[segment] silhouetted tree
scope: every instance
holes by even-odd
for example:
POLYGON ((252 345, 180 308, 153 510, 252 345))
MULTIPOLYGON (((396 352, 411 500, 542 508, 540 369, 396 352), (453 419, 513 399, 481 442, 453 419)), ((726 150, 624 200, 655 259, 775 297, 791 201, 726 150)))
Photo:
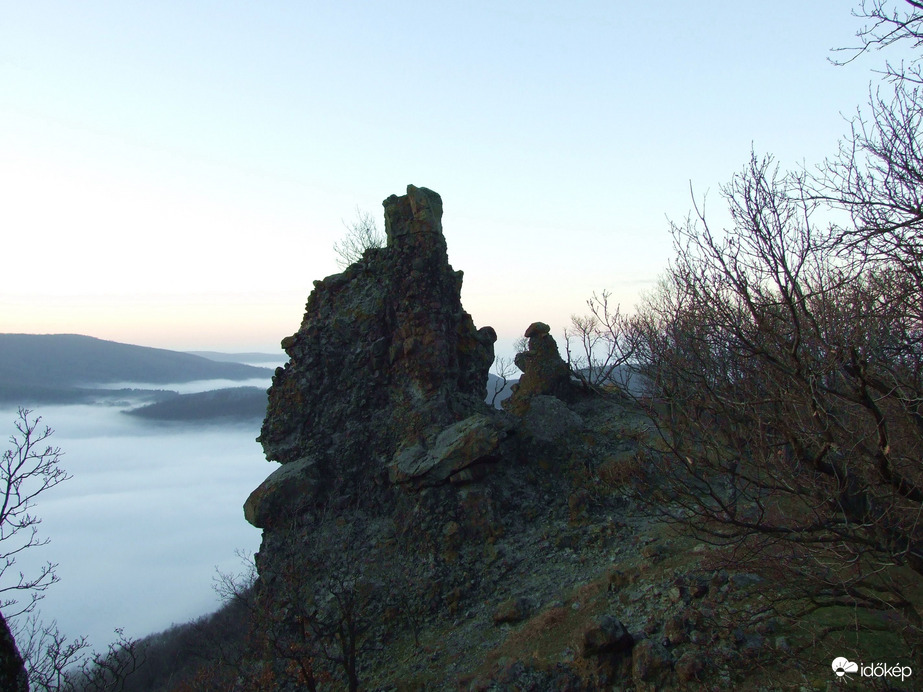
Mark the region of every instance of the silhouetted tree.
POLYGON ((499 404, 498 398, 503 394, 506 389, 510 379, 515 373, 517 369, 511 358, 499 357, 495 357, 493 365, 494 375, 498 378, 494 382, 492 388, 492 392, 487 392, 490 396, 489 404, 491 407, 498 408, 499 404))
POLYGON ((567 363, 573 375, 588 388, 601 392, 614 387, 620 389, 629 387, 630 373, 627 367, 633 358, 634 341, 628 337, 629 321, 617 305, 610 305, 611 294, 604 290, 600 295, 594 294, 587 302, 590 312, 584 315, 572 315, 570 326, 564 330, 567 363))
POLYGON ((36 572, 27 576, 22 572, 14 573, 17 557, 26 550, 47 544, 49 539, 39 537, 38 529, 41 519, 32 511, 37 497, 72 477, 59 465, 62 453, 60 448, 49 445, 48 441, 54 431, 49 427, 40 427, 41 417, 32 417, 32 411, 20 407, 14 426, 16 431, 9 439, 9 448, 4 451, 0 465, 0 600, 0 609, 8 619, 32 611, 45 590, 58 580, 53 563, 47 563, 36 572), (23 594, 27 600, 23 603, 18 600, 23 594))
MULTIPOLYGON (((897 44, 910 45, 914 50, 923 47, 923 3, 919 0, 861 0, 852 15, 866 21, 856 34, 860 45, 834 50, 843 57, 832 61, 836 64, 844 65, 871 51, 891 47, 897 44)), ((887 60, 883 73, 890 81, 923 83, 923 77, 921 73, 919 56, 912 56, 908 62, 893 63, 887 60)))
POLYGON ((39 538, 38 529, 41 519, 33 511, 36 498, 72 477, 60 465, 62 450, 47 443, 54 431, 49 427, 40 427, 41 417, 32 417, 32 411, 20 407, 9 447, 0 459, 0 593, 3 599, 0 607, 11 620, 11 629, 27 671, 30 689, 34 692, 92 692, 123 689, 124 681, 142 663, 135 643, 117 629, 117 640, 103 653, 91 652, 85 636, 70 639, 60 632, 55 622, 43 623, 35 611, 36 604, 43 596, 45 590, 58 581, 55 564, 48 562, 35 573, 28 576, 21 572, 11 577, 17 558, 24 550, 48 544, 49 539, 39 538), (16 598, 24 593, 26 597, 24 604, 16 598))
MULTIPOLYGON (((348 690, 359 690, 359 662, 363 654, 380 645, 383 634, 384 613, 395 599, 390 589, 400 582, 397 565, 388 558, 370 533, 370 522, 361 516, 338 517, 328 508, 315 513, 304 511, 293 512, 288 525, 275 531, 277 542, 273 553, 279 557, 258 581, 252 563, 238 575, 218 575, 217 590, 226 600, 245 603, 252 616, 251 652, 256 660, 250 663, 252 679, 273 685, 293 684, 303 689, 316 690, 337 680, 348 690)), ((264 689, 259 682, 253 689, 264 689)))
POLYGON ((923 328, 919 310, 923 295, 903 253, 906 245, 873 249, 858 236, 815 223, 819 202, 802 175, 780 174, 770 158, 756 158, 722 190, 733 224, 717 232, 701 212, 673 229, 677 252, 660 290, 643 305, 631 327, 638 367, 651 384, 656 405, 651 410, 660 432, 659 449, 650 455, 671 504, 662 510, 706 541, 734 548, 737 564, 769 565, 811 596, 811 608, 840 604, 888 610, 901 615, 904 636, 917 641, 922 633, 906 585, 891 568, 907 567, 923 577, 923 469, 919 463, 923 450, 923 328))
POLYGON ((18 629, 17 636, 28 671, 29 684, 31 692, 119 692, 125 689, 126 681, 142 664, 144 660, 137 641, 126 637, 121 629, 116 629, 116 640, 108 645, 104 652, 92 652, 86 637, 69 638, 60 631, 55 622, 43 623, 33 613, 24 625, 18 629))
POLYGON ((346 235, 334 244, 334 250, 337 256, 337 264, 342 270, 361 259, 367 249, 385 247, 386 239, 384 235, 378 228, 374 217, 369 213, 357 209, 357 216, 356 220, 348 224, 344 222, 346 229, 346 235))
MULTIPOLYGON (((771 572, 797 599, 799 614, 834 604, 887 611, 912 647, 923 645, 923 630, 913 594, 923 579, 923 332, 923 98, 918 57, 903 65, 887 65, 888 88, 874 92, 867 111, 855 118, 836 155, 814 172, 781 173, 771 157, 756 157, 720 191, 731 221, 717 229, 698 204, 686 222, 671 225, 676 253, 662 281, 631 319, 603 332, 602 352, 626 342, 633 369, 643 374, 649 395, 644 401, 660 434, 647 450, 662 492, 641 497, 704 541, 725 546, 736 567, 754 566, 771 572)), ((923 2, 892 3, 862 2, 856 14, 872 21, 859 31, 860 52, 901 41, 922 46, 923 2)), ((591 341, 599 322, 574 321, 579 343, 601 348, 591 341)))

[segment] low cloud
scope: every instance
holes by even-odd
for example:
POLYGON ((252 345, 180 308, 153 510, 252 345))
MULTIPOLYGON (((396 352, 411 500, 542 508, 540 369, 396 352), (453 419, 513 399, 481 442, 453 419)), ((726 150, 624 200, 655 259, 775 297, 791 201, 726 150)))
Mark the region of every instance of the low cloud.
MULTIPOLYGON (((44 619, 54 619, 69 636, 88 635, 96 648, 112 640, 114 627, 124 627, 129 636, 142 636, 214 610, 220 603, 211 588, 215 567, 229 571, 238 569, 237 548, 252 554, 258 547, 261 534, 244 521, 241 507, 247 496, 276 466, 265 462, 255 438, 260 431, 250 426, 215 426, 153 425, 124 416, 117 407, 89 406, 57 406, 35 411, 56 431, 51 441, 64 451, 61 463, 74 478, 40 497, 34 510, 43 519, 39 532, 52 543, 21 556, 16 569, 33 569, 47 561, 56 562, 61 581, 50 589, 40 606, 44 619)), ((0 430, 12 431, 15 410, 1 409, 0 430)))

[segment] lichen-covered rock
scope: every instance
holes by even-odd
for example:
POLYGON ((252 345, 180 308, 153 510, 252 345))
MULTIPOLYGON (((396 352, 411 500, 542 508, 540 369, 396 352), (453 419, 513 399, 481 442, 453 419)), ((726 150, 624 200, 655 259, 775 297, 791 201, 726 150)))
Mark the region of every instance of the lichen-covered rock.
MULTIPOLYGON (((290 359, 284 368, 277 368, 269 393, 267 413, 259 438, 267 458, 287 465, 309 457, 315 461, 312 473, 332 487, 354 486, 358 479, 377 481, 391 469, 394 482, 427 474, 427 482, 447 481, 451 475, 490 453, 496 445, 497 431, 488 432, 486 423, 457 445, 463 449, 420 459, 417 466, 406 458, 406 450, 417 443, 429 448, 442 431, 471 416, 489 412, 485 403, 487 372, 493 360, 494 329, 477 329, 459 301, 463 274, 450 267, 441 224, 442 200, 436 192, 410 185, 405 196, 392 196, 384 201, 387 247, 371 249, 343 272, 315 282, 299 331, 281 342, 290 359)), ((256 517, 256 505, 265 508, 272 505, 271 495, 291 486, 291 479, 282 484, 272 482, 251 504, 249 517, 256 517)))
POLYGON ((512 387, 512 395, 502 403, 504 409, 518 416, 522 416, 528 411, 534 396, 549 395, 562 399, 570 399, 574 394, 576 389, 570 380, 570 371, 566 363, 560 356, 556 342, 550 334, 550 326, 541 322, 534 322, 527 328, 525 335, 528 339, 528 348, 515 356, 514 362, 523 373, 518 383, 512 387))
MULTIPOLYGON (((632 638, 615 618, 588 622, 594 611, 552 607, 533 615, 538 604, 555 603, 579 583, 592 580, 612 562, 612 532, 571 530, 569 522, 603 521, 608 528, 621 498, 590 497, 586 469, 595 468, 593 454, 623 444, 591 430, 599 419, 611 420, 614 404, 580 398, 546 325, 537 322, 529 328, 530 349, 518 359, 526 374, 520 389, 522 416, 492 409, 484 402, 495 334, 488 326, 478 330, 460 304, 461 273, 449 266, 441 224, 442 199, 431 191, 410 186, 407 195, 385 200, 387 247, 371 250, 340 274, 316 282, 299 331, 282 342, 290 361, 275 373, 260 438, 268 459, 282 463, 245 501, 245 518, 264 531, 255 561, 259 577, 254 587, 257 627, 271 646, 255 648, 256 667, 278 676, 275 689, 302 689, 306 670, 292 666, 285 651, 313 656, 320 647, 340 647, 344 622, 356 623, 364 686, 394 687, 425 659, 395 668, 388 659, 412 640, 418 653, 420 633, 446 631, 444 646, 425 655, 426 667, 452 660, 432 681, 434 689, 464 689, 459 677, 484 670, 484 657, 507 631, 490 623, 521 623, 525 633, 563 626, 553 667, 531 668, 517 664, 486 672, 499 687, 585 691, 599 689, 600 680, 630 678, 632 638), (574 641, 575 621, 589 628, 586 641, 574 641), (305 623, 319 640, 304 647, 305 623), (571 648, 583 645, 587 657, 579 658, 571 648), (521 593, 529 597, 497 602, 521 593)), ((346 689, 349 672, 329 660, 312 659, 333 689, 346 689)))
POLYGON ((501 443, 508 433, 508 428, 497 418, 483 414, 476 414, 442 430, 431 444, 416 442, 398 451, 389 466, 390 481, 397 483, 413 481, 419 486, 438 484, 448 479, 452 480, 461 472, 475 464, 494 462, 498 460, 501 443))
POLYGON ((244 514, 247 521, 254 526, 260 528, 270 528, 273 523, 290 519, 301 504, 310 503, 318 489, 317 464, 313 457, 306 457, 282 466, 275 471, 256 489, 250 494, 244 505, 244 514))

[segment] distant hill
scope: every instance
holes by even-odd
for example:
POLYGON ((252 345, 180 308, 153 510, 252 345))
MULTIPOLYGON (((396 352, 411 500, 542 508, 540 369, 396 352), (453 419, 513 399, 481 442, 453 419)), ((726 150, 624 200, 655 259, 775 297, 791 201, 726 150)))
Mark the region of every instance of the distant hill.
POLYGON ((276 353, 247 352, 237 353, 230 353, 210 351, 189 351, 188 353, 211 360, 221 362, 246 363, 277 363, 281 366, 288 360, 288 356, 281 350, 276 353))
POLYGON ((28 394, 37 395, 40 400, 69 398, 75 389, 84 390, 103 385, 126 382, 158 384, 189 382, 198 380, 223 379, 238 381, 256 378, 269 378, 274 370, 235 363, 217 362, 200 356, 162 349, 131 345, 79 335, 0 334, 0 400, 10 401, 28 394))
MULTIPOLYGON (((608 378, 601 381, 596 381, 595 384, 605 386, 607 385, 617 387, 627 394, 632 397, 639 397, 650 396, 651 385, 648 379, 629 364, 622 364, 613 369, 608 378)), ((580 368, 580 374, 591 381, 599 378, 598 373, 591 372, 586 368, 580 368)))
POLYGON ((488 373, 487 394, 486 401, 489 405, 493 400, 494 408, 501 408, 501 403, 511 395, 511 389, 514 384, 518 383, 518 377, 515 379, 509 379, 504 386, 502 379, 493 373, 488 373))
POLYGON ((267 399, 266 390, 258 387, 236 387, 175 396, 165 400, 126 411, 126 414, 151 420, 183 422, 211 420, 262 420, 266 413, 267 399))

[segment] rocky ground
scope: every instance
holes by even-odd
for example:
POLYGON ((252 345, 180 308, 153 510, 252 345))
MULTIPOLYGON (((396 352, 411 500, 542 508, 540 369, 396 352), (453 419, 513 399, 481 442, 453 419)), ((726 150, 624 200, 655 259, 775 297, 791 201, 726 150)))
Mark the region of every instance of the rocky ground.
POLYGON ((483 403, 496 333, 488 327, 477 328, 460 304, 461 274, 450 267, 441 226, 442 200, 434 191, 408 186, 407 195, 384 200, 388 247, 370 250, 344 272, 316 283, 299 331, 283 341, 290 363, 276 371, 261 439, 267 457, 283 464, 246 500, 245 517, 264 532, 259 556, 257 639, 248 675, 272 681, 246 689, 306 689, 313 675, 321 689, 346 688, 355 653, 354 689, 407 690, 501 690, 824 689, 836 681, 830 663, 837 649, 824 627, 843 613, 825 612, 818 626, 785 620, 786 585, 756 574, 730 551, 694 542, 663 517, 675 510, 654 471, 659 438, 643 407, 576 381, 545 324, 536 321, 526 329, 527 347, 515 360, 523 374, 500 412, 483 403))
MULTIPOLYGON (((368 660, 364 678, 370 689, 468 690, 723 689, 744 684, 752 672, 792 653, 779 624, 766 617, 760 625, 734 619, 727 607, 746 607, 764 585, 761 576, 719 569, 709 546, 693 543, 656 517, 634 497, 645 479, 633 449, 626 450, 626 432, 644 430, 644 419, 617 406, 596 401, 575 405, 592 427, 566 447, 570 465, 533 473, 526 466, 495 474, 486 487, 512 488, 526 481, 545 491, 519 498, 520 510, 494 538, 444 546, 448 556, 443 603, 431 612, 416 644, 406 632, 389 638, 368 660), (626 467, 620 478, 600 477, 600 459, 626 467), (599 432, 608 429, 592 418, 606 418, 611 437, 599 432)), ((752 689, 780 680, 778 675, 753 674, 752 689)), ((786 668, 802 684, 810 684, 808 671, 786 668)))

